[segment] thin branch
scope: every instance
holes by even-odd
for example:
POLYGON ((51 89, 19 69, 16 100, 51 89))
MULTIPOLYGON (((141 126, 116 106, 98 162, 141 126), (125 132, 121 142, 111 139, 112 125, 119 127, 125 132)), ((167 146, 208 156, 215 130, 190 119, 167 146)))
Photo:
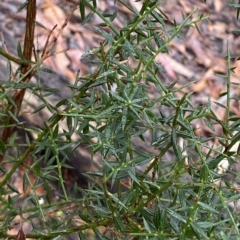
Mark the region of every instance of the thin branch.
MULTIPOLYGON (((24 42, 23 59, 27 61, 29 63, 25 64, 21 64, 21 71, 22 75, 23 75, 28 72, 31 67, 31 63, 32 51, 34 43, 34 32, 35 28, 36 10, 36 0, 29 0, 27 6, 26 25, 26 29, 24 42)), ((13 97, 13 101, 15 102, 16 106, 11 106, 10 112, 15 116, 19 114, 26 89, 21 89, 17 91, 13 97)), ((4 144, 6 143, 8 139, 11 135, 14 127, 11 127, 7 126, 4 130, 1 139, 4 144)), ((22 81, 26 83, 29 82, 33 74, 29 72, 26 76, 22 81)), ((8 125, 11 125, 15 123, 15 120, 11 117, 9 117, 9 120, 8 125)), ((2 162, 4 156, 0 154, 0 162, 2 162)))

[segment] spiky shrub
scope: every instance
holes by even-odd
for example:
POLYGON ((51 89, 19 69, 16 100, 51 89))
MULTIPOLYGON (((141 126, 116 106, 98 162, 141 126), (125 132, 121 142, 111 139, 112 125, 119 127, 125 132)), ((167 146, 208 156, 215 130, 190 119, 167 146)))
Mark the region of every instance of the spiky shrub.
MULTIPOLYGON (((7 54, 1 50, 1 54, 21 66, 15 75, 16 81, 8 80, 2 84, 1 100, 6 105, 1 111, 3 130, 1 145, 2 162, 1 169, 3 176, 0 184, 1 194, 1 228, 3 237, 8 237, 6 232, 15 216, 20 215, 21 223, 30 222, 33 228, 25 237, 37 239, 56 239, 76 232, 81 239, 89 239, 94 236, 100 239, 229 239, 238 237, 237 215, 229 210, 227 202, 239 199, 232 184, 219 184, 218 164, 224 159, 232 161, 238 154, 229 150, 239 139, 238 132, 231 138, 238 125, 238 119, 230 118, 229 103, 226 108, 229 118, 226 122, 221 122, 211 110, 211 101, 204 107, 194 107, 190 99, 191 93, 183 95, 180 99, 175 96, 180 90, 172 84, 164 84, 158 73, 165 70, 155 59, 158 54, 168 52, 169 44, 173 38, 178 36, 183 28, 194 27, 197 22, 206 19, 203 15, 192 17, 196 10, 184 18, 180 25, 169 19, 161 10, 161 1, 149 0, 143 1, 140 12, 121 0, 116 2, 127 7, 132 14, 131 19, 125 22, 123 28, 119 29, 113 23, 119 12, 105 14, 99 11, 96 1, 81 0, 79 6, 82 24, 86 24, 95 14, 103 20, 101 26, 108 26, 108 33, 100 27, 95 29, 105 38, 98 47, 85 53, 83 57, 93 64, 92 73, 81 77, 77 74, 75 83, 67 85, 71 91, 71 97, 61 100, 54 106, 45 98, 43 92, 55 95, 56 89, 46 89, 29 83, 31 78, 46 58, 50 56, 49 51, 54 44, 46 47, 43 51, 42 58, 32 62, 30 53, 19 49, 17 58, 7 54), (43 102, 34 112, 40 111, 45 107, 50 110, 51 116, 41 130, 30 126, 22 129, 27 133, 35 131, 35 140, 20 143, 26 148, 20 156, 17 151, 8 151, 14 145, 15 137, 13 128, 16 124, 24 93, 23 89, 28 89, 43 102), (85 177, 90 181, 87 190, 76 184, 71 195, 66 191, 61 168, 68 167, 65 156, 83 144, 88 146, 92 157, 100 153, 102 169, 86 172, 85 177), (213 124, 220 124, 225 134, 221 139, 222 148, 212 145, 211 138, 197 137, 192 122, 197 119, 203 119, 208 126, 213 129, 213 124), (31 191, 18 209, 20 193, 11 182, 13 174, 22 164, 26 167, 23 179, 23 192, 30 185, 31 191), (39 185, 44 186, 46 203, 41 205, 36 190, 39 185), (55 181, 59 182, 59 199, 55 201, 51 198, 51 189, 56 187, 55 181), (150 97, 148 90, 149 86, 154 87, 156 94, 155 98, 150 97), (68 128, 62 131, 60 124, 65 119, 68 128), (26 158, 31 155, 35 161, 30 164, 26 162, 26 158), (11 169, 6 172, 5 165, 11 162, 11 169), (35 183, 30 180, 29 173, 35 175, 35 183), (171 22, 170 28, 165 26, 166 20, 171 22), (21 94, 11 94, 16 88, 21 94), (134 143, 139 140, 143 149, 134 143), (82 195, 80 199, 76 197, 79 190, 82 195), (85 16, 85 9, 91 10, 89 14, 85 16), (225 219, 221 219, 224 209, 225 219), (40 221, 33 223, 37 217, 40 221), (190 150, 195 153, 188 155, 190 150)), ((23 47, 32 49, 34 28, 33 23, 34 14, 28 14, 26 28, 29 35, 23 47)), ((28 1, 21 7, 27 7, 27 12, 36 10, 36 1, 28 1)), ((227 97, 230 102, 230 55, 228 55, 229 64, 227 97)), ((25 239, 23 231, 19 230, 18 239, 25 239)))

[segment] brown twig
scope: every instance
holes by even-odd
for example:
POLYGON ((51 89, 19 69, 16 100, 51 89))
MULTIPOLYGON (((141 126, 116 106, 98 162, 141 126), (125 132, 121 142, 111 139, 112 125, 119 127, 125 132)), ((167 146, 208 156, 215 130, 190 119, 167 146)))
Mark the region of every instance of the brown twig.
POLYGON ((57 40, 62 33, 64 29, 67 25, 74 12, 78 7, 78 5, 76 5, 73 9, 71 13, 69 15, 65 20, 65 21, 62 25, 57 34, 50 43, 49 40, 49 39, 52 34, 53 30, 58 26, 56 24, 50 32, 48 36, 47 41, 44 47, 43 53, 42 54, 42 58, 45 59, 49 57, 50 56, 52 56, 52 54, 50 54, 51 49, 53 49, 57 41, 57 40))
POLYGON ((43 57, 46 53, 46 50, 49 44, 49 41, 50 37, 55 29, 56 29, 57 25, 57 23, 50 31, 47 37, 47 39, 44 46, 41 57, 42 59, 43 57))
POLYGON ((16 57, 9 54, 6 44, 3 33, 2 32, 1 30, 0 32, 0 36, 2 41, 3 47, 4 50, 0 49, 0 55, 2 55, 2 56, 7 58, 9 60, 14 62, 18 64, 21 64, 22 60, 23 59, 16 58, 16 57))
MULTIPOLYGON (((26 30, 24 42, 23 60, 20 60, 16 58, 12 59, 13 57, 6 53, 4 53, 9 60, 9 55, 13 61, 21 64, 22 68, 21 69, 21 74, 25 76, 22 81, 26 83, 30 81, 31 78, 38 69, 38 65, 39 66, 49 57, 53 55, 51 52, 59 37, 62 33, 64 29, 67 25, 70 19, 74 12, 78 7, 78 5, 76 5, 61 27, 56 36, 53 40, 49 42, 50 37, 57 26, 55 25, 49 34, 45 45, 43 51, 41 58, 38 63, 36 67, 27 74, 26 73, 30 70, 31 66, 31 62, 32 52, 34 48, 34 31, 35 27, 36 9, 36 0, 29 0, 27 8, 26 26, 26 30), (24 64, 22 61, 24 60, 24 64)), ((26 89, 19 89, 13 97, 16 106, 11 107, 10 111, 14 116, 18 116, 22 104, 26 89)), ((9 117, 8 127, 4 129, 1 139, 3 143, 6 143, 8 139, 11 135, 14 127, 15 120, 11 117, 9 117)), ((0 163, 3 159, 3 155, 0 155, 0 163)))
MULTIPOLYGON (((31 67, 31 63, 30 63, 32 55, 32 51, 34 42, 35 18, 36 18, 36 0, 29 0, 27 6, 26 25, 26 29, 24 42, 23 59, 27 61, 29 61, 29 63, 25 64, 21 64, 21 74, 23 75, 27 73, 31 67)), ((13 115, 18 116, 26 89, 21 89, 17 91, 13 97, 13 101, 14 101, 16 106, 11 106, 10 111, 13 115)), ((1 139, 3 143, 6 143, 8 139, 11 135, 14 127, 10 127, 6 126, 4 130, 1 139)), ((29 82, 33 74, 29 73, 24 77, 22 81, 26 83, 29 82)), ((11 125, 15 123, 15 120, 11 117, 9 117, 9 120, 8 125, 11 125)), ((0 161, 1 163, 3 159, 3 155, 0 155, 0 161)))

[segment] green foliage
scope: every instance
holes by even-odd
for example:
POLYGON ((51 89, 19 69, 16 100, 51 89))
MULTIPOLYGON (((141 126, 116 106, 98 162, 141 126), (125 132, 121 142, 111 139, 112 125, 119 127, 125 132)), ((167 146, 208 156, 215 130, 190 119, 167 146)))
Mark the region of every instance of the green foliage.
MULTIPOLYGON (((239 118, 232 117, 229 109, 230 95, 230 63, 227 76, 228 82, 227 96, 228 102, 226 107, 228 118, 226 122, 220 121, 211 109, 211 101, 205 106, 194 107, 190 99, 191 93, 185 95, 181 98, 176 97, 176 93, 180 91, 174 84, 165 85, 157 72, 164 71, 163 66, 154 60, 159 53, 167 53, 172 39, 177 36, 183 28, 194 27, 198 21, 207 19, 200 14, 198 19, 192 17, 196 10, 183 19, 180 25, 176 23, 166 26, 167 19, 160 9, 161 1, 145 0, 139 12, 121 0, 116 2, 127 7, 132 13, 132 18, 124 23, 124 27, 120 30, 112 23, 119 12, 108 14, 98 11, 97 1, 81 0, 79 7, 82 23, 86 24, 95 14, 103 20, 101 26, 106 26, 111 30, 107 32, 100 27, 95 29, 105 39, 98 47, 85 53, 83 57, 91 62, 95 67, 92 73, 82 77, 77 76, 76 81, 68 86, 71 91, 71 97, 63 99, 54 106, 47 100, 46 96, 56 94, 59 89, 45 88, 29 83, 22 83, 22 77, 16 73, 19 78, 14 82, 9 80, 1 85, 1 102, 6 105, 14 105, 11 92, 22 87, 29 89, 43 102, 35 111, 36 113, 46 107, 52 114, 42 130, 34 127, 22 128, 25 133, 32 132, 37 136, 35 140, 28 140, 16 146, 16 134, 12 135, 7 144, 0 142, 0 150, 4 157, 4 161, 0 166, 3 177, 0 186, 0 227, 4 237, 15 216, 20 215, 23 221, 32 222, 33 231, 25 237, 36 239, 58 239, 72 233, 77 233, 80 239, 90 239, 89 234, 94 235, 98 239, 237 239, 239 234, 237 213, 229 210, 227 202, 236 202, 240 198, 232 183, 228 182, 219 185, 218 181, 223 175, 219 173, 218 165, 224 158, 233 163, 239 152, 231 152, 231 147, 239 141, 239 118), (87 146, 93 156, 100 152, 102 169, 85 173, 85 178, 90 181, 87 190, 75 185, 72 195, 68 195, 61 168, 71 168, 67 162, 67 155, 80 145, 87 146), (225 135, 220 138, 222 147, 212 145, 212 138, 197 137, 192 124, 197 119, 203 119, 208 127, 213 130, 216 123, 221 126, 225 135), (18 190, 11 182, 14 172, 23 164, 27 168, 23 177, 23 192, 30 186, 31 190, 18 209, 20 194, 18 190), (137 138, 143 145, 156 147, 157 154, 140 149, 134 143, 137 138), (150 84, 159 92, 157 97, 152 99, 148 93, 150 84), (58 199, 54 202, 51 195, 57 181, 59 189, 58 199), (68 128, 60 132, 60 123, 65 118, 68 128), (45 191, 43 196, 37 195, 37 189, 41 185, 45 191), (28 155, 35 159, 31 165, 24 162, 28 155), (36 181, 32 183, 29 173, 35 174, 36 181), (39 204, 40 198, 47 199, 44 205, 39 204), (11 168, 8 172, 4 166, 11 163, 11 168), (73 141, 73 134, 78 136, 77 140, 73 141), (20 146, 25 148, 24 152, 19 151, 20 146), (42 223, 34 224, 36 218, 42 223), (86 8, 91 12, 86 16, 86 8), (79 191, 83 196, 79 198, 79 191)), ((0 113, 2 125, 8 126, 9 107, 3 107, 0 113)), ((40 64, 34 62, 32 69, 40 64)), ((228 63, 232 56, 228 53, 228 63)), ((14 119, 18 121, 16 112, 14 119)))

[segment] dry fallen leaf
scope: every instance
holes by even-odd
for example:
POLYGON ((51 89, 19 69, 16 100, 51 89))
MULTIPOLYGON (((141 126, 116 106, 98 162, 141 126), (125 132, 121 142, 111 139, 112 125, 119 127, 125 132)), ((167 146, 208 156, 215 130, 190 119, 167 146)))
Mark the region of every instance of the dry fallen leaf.
POLYGON ((166 54, 158 54, 157 58, 156 56, 156 61, 162 64, 162 65, 165 69, 167 71, 168 75, 174 79, 177 79, 175 72, 186 77, 189 79, 198 79, 198 77, 197 75, 182 64, 179 62, 178 62, 168 55, 166 54))
POLYGON ((14 238, 14 240, 25 240, 26 238, 24 233, 21 227, 18 233, 14 238))
POLYGON ((220 12, 223 7, 224 3, 225 5, 224 1, 220 0, 215 0, 214 3, 214 5, 216 12, 220 12))
POLYGON ((192 8, 191 3, 185 1, 185 0, 181 0, 179 1, 182 6, 184 10, 184 13, 185 11, 188 15, 192 10, 192 8))

